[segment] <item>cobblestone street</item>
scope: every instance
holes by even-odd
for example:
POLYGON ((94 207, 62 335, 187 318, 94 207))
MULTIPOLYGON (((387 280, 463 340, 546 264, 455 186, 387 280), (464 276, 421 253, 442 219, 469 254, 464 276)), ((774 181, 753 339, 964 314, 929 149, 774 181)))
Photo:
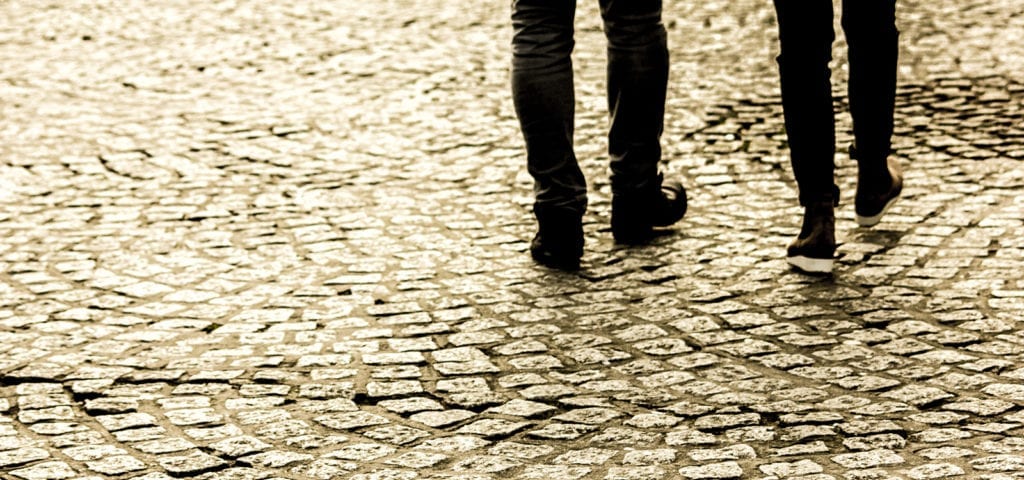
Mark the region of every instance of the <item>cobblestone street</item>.
POLYGON ((838 112, 838 261, 834 277, 812 277, 789 271, 783 255, 800 221, 778 97, 776 18, 770 0, 665 1, 672 65, 664 145, 664 169, 685 181, 691 209, 674 230, 645 247, 617 247, 609 230, 604 41, 596 1, 579 1, 576 39, 577 153, 591 186, 583 269, 573 274, 544 269, 530 261, 532 185, 509 92, 509 2, 437 0, 220 1, 0 0, 0 479, 402 480, 421 479, 651 480, 690 479, 827 480, 1024 479, 1024 3, 1019 0, 905 0, 898 3, 901 52, 894 152, 907 174, 904 195, 880 225, 861 229, 853 221, 855 166, 845 153, 852 129, 845 105, 845 45, 838 30, 833 75, 838 112))

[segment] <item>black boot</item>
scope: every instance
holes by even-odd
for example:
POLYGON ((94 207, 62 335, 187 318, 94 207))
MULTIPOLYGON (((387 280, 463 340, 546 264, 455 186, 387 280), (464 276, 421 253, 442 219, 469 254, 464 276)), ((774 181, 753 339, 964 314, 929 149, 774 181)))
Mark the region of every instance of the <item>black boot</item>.
POLYGON ((831 198, 823 201, 813 202, 806 205, 800 234, 789 246, 787 250, 787 260, 790 265, 804 272, 828 274, 832 271, 836 246, 834 227, 835 220, 834 213, 834 202, 831 198))
POLYGON ((582 214, 568 209, 534 207, 534 211, 539 225, 538 231, 531 242, 530 248, 531 256, 537 263, 552 268, 563 270, 577 270, 583 253, 584 239, 582 225, 582 214))
POLYGON ((653 227, 662 227, 671 225, 683 218, 687 209, 687 201, 685 189, 680 181, 665 181, 660 173, 650 188, 636 192, 613 194, 611 225, 613 236, 618 244, 643 244, 649 242, 654 236, 653 227))
MULTIPOLYGON (((858 225, 865 227, 870 227, 879 223, 882 217, 900 196, 903 186, 903 178, 901 170, 896 160, 891 158, 887 158, 883 161, 873 163, 882 165, 883 169, 876 166, 870 167, 858 159, 859 165, 858 181, 855 199, 855 219, 858 225)), ((851 154, 855 151, 851 148, 851 154)))

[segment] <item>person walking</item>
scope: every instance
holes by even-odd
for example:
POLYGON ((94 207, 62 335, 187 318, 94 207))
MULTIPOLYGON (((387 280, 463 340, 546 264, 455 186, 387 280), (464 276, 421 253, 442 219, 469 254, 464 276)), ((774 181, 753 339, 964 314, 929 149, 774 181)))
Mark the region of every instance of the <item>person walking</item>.
MULTIPOLYGON (((800 234, 787 248, 787 262, 798 270, 811 273, 831 273, 836 245, 834 230, 834 207, 838 206, 839 190, 834 181, 835 127, 829 66, 834 38, 832 0, 774 0, 779 29, 780 53, 777 59, 780 77, 781 95, 792 166, 804 212, 800 234)), ((848 96, 855 143, 850 148, 850 156, 857 161, 858 175, 855 199, 855 220, 861 226, 868 227, 876 225, 902 192, 903 180, 899 164, 890 156, 898 56, 898 31, 895 25, 895 0, 843 0, 841 23, 848 46, 849 75, 848 96)))
MULTIPOLYGON (((511 88, 514 106, 525 142, 528 170, 534 181, 534 213, 539 227, 530 245, 530 252, 536 262, 549 267, 569 270, 579 268, 584 243, 582 218, 587 206, 587 185, 573 150, 575 99, 571 55, 574 45, 575 0, 512 0, 511 17, 513 27, 511 88)), ((611 228, 615 241, 622 244, 642 244, 653 238, 653 227, 671 225, 683 217, 686 210, 685 190, 680 182, 665 180, 658 168, 661 155, 660 138, 662 132, 669 67, 666 31, 661 19, 662 0, 599 0, 607 46, 607 92, 610 121, 608 136, 612 196, 611 228)))

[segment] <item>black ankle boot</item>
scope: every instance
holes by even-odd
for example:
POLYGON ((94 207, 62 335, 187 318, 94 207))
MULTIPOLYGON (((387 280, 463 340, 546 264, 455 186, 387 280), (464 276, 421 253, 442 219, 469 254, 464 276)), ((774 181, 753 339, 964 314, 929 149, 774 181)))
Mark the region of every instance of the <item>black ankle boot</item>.
POLYGON ((831 273, 834 261, 834 254, 836 246, 834 227, 835 220, 833 200, 829 199, 824 201, 808 203, 805 209, 801 231, 797 238, 790 244, 787 250, 787 262, 794 267, 802 271, 810 273, 831 273))
POLYGON ((902 171, 898 162, 887 155, 876 155, 866 159, 857 149, 855 145, 851 145, 849 151, 850 157, 858 162, 858 180, 855 198, 855 220, 859 226, 870 227, 879 223, 882 217, 896 201, 899 197, 903 188, 903 178, 902 171))
POLYGON ((660 173, 657 179, 650 188, 640 191, 613 195, 611 225, 613 236, 618 244, 644 244, 654 237, 653 227, 669 226, 683 218, 687 209, 686 191, 680 181, 665 181, 660 173))
POLYGON ((537 219, 539 228, 537 233, 531 241, 530 250, 532 258, 539 264, 552 268, 563 270, 574 270, 579 268, 583 252, 584 240, 582 225, 582 214, 568 209, 546 208, 535 207, 535 215, 537 219))
POLYGON ((889 158, 884 162, 886 169, 877 173, 859 172, 855 201, 855 219, 858 225, 865 227, 870 227, 879 223, 884 215, 900 196, 903 186, 903 176, 898 163, 893 158, 889 158))

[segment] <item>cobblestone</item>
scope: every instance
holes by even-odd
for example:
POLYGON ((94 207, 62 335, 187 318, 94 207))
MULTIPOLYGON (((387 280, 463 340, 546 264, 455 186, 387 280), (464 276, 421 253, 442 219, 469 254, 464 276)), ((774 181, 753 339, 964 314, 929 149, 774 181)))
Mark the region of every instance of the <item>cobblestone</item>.
MULTIPOLYGON (((769 1, 664 2, 673 64, 664 137, 664 169, 685 181, 691 209, 675 231, 637 249, 614 246, 606 227, 610 208, 605 149, 604 42, 596 2, 579 2, 576 25, 576 151, 591 185, 583 269, 572 275, 536 268, 525 252, 532 231, 531 188, 508 88, 508 7, 476 2, 206 2, 171 0, 141 7, 101 2, 0 2, 0 303, 0 477, 30 480, 111 478, 230 480, 255 479, 609 479, 735 478, 850 479, 1019 478, 1024 418, 1024 278, 1024 175, 1024 12, 1014 0, 900 1, 901 50, 894 154, 906 171, 905 193, 881 225, 869 230, 852 226, 855 162, 837 154, 839 263, 832 278, 810 278, 788 271, 780 256, 799 226, 777 86, 775 22, 769 1)), ((839 34, 833 64, 840 153, 852 139, 846 99, 845 44, 839 34)))

